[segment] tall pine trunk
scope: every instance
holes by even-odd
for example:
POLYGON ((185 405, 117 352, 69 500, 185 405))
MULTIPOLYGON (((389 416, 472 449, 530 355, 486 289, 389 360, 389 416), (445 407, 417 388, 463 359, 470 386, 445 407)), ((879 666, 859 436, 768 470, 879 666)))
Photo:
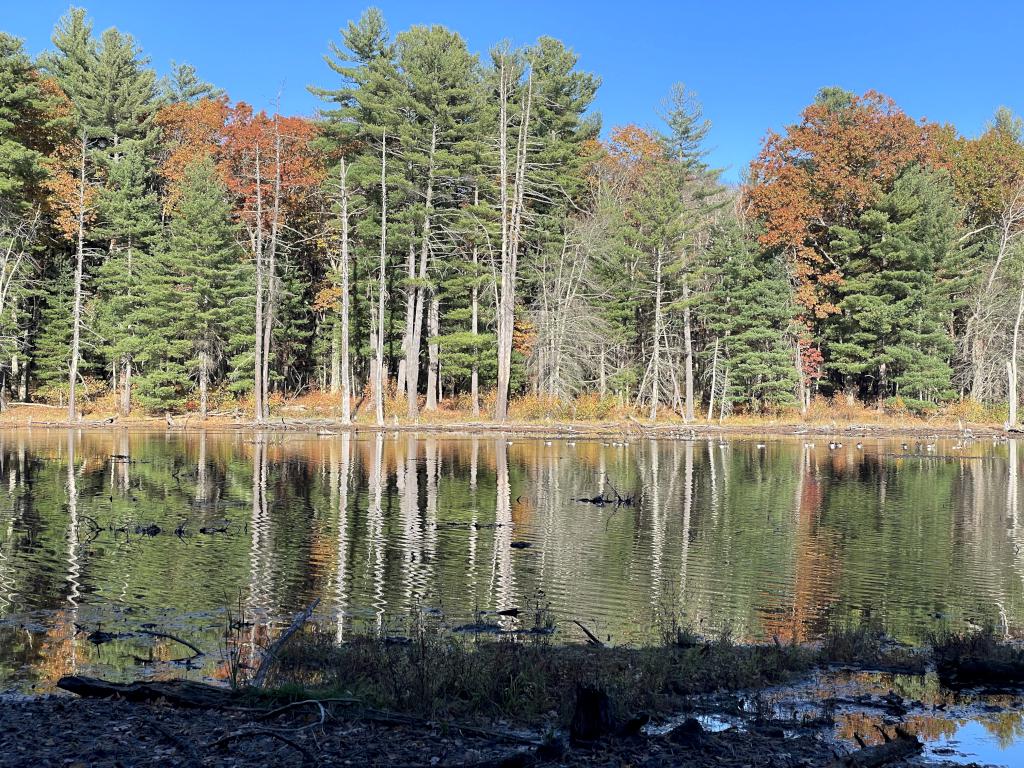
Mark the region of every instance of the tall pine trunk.
POLYGON ((282 168, 281 149, 281 138, 278 120, 275 115, 274 127, 275 143, 274 178, 271 226, 268 261, 267 266, 267 305, 263 320, 262 355, 262 390, 263 420, 269 418, 269 379, 270 353, 274 318, 277 298, 276 262, 280 225, 282 168))
POLYGON ((694 388, 694 377, 691 310, 689 303, 690 294, 687 280, 684 276, 683 287, 683 293, 684 307, 683 311, 684 325, 684 370, 685 380, 684 384, 685 390, 684 394, 685 400, 685 421, 693 421, 695 417, 694 388))
POLYGON ((384 422, 383 394, 384 380, 384 334, 385 312, 386 264, 387 218, 386 148, 387 135, 386 130, 382 132, 381 163, 381 223, 377 306, 377 331, 374 376, 374 395, 376 422, 378 426, 383 426, 384 422))
POLYGON ((78 421, 77 404, 77 382, 79 365, 83 278, 86 205, 86 165, 87 137, 84 130, 81 139, 78 198, 76 262, 74 280, 74 297, 72 314, 73 327, 70 353, 69 376, 68 414, 69 423, 78 421))
MULTIPOLYGON (((480 414, 479 381, 479 353, 478 344, 479 302, 478 271, 479 259, 478 246, 474 243, 472 250, 473 268, 473 280, 471 292, 471 330, 473 345, 473 359, 471 371, 471 392, 472 410, 474 418, 478 418, 480 414)), ((479 206, 479 186, 474 186, 474 206, 479 206)))
POLYGON ((209 355, 204 347, 200 352, 199 357, 199 364, 200 415, 204 420, 208 413, 208 405, 209 371, 210 366, 209 355))
POLYGON ((263 381, 263 338, 265 289, 264 262, 263 206, 260 150, 258 141, 255 147, 255 189, 256 193, 255 228, 253 235, 253 248, 255 265, 256 293, 254 327, 254 418, 259 423, 264 422, 263 381))
POLYGON ((719 350, 720 340, 716 338, 714 344, 712 366, 712 374, 709 392, 709 399, 707 413, 707 420, 710 421, 713 415, 714 407, 715 391, 717 383, 717 373, 719 350))
POLYGON ((399 362, 397 377, 397 392, 407 392, 407 377, 411 347, 414 336, 414 319, 416 292, 414 282, 416 274, 416 250, 414 241, 410 237, 406 262, 406 272, 408 283, 406 291, 405 324, 402 343, 402 356, 399 362))
POLYGON ((433 199, 434 168, 437 138, 437 127, 435 123, 431 131, 431 143, 429 151, 423 227, 419 268, 420 285, 415 289, 414 317, 410 342, 406 350, 406 372, 407 415, 409 419, 416 419, 418 414, 419 355, 422 337, 423 311, 425 301, 427 269, 430 252, 431 219, 433 199))
POLYGON ((528 82, 517 140, 513 183, 510 195, 508 179, 509 174, 508 141, 509 118, 508 111, 511 83, 511 76, 502 57, 500 69, 499 92, 499 149, 501 249, 501 271, 498 299, 497 343, 498 349, 495 418, 499 421, 507 420, 512 351, 514 335, 514 312, 516 296, 517 262, 520 240, 525 187, 526 161, 532 93, 532 74, 528 82))
POLYGON ((349 424, 351 420, 352 381, 349 344, 351 315, 350 307, 349 232, 347 176, 348 169, 343 157, 340 162, 340 194, 341 246, 340 264, 341 280, 341 323, 339 343, 340 347, 341 392, 342 423, 349 424))
POLYGON ((439 333, 439 300, 435 292, 431 297, 428 315, 428 359, 427 386, 425 410, 434 412, 437 408, 439 398, 438 391, 440 386, 439 367, 439 351, 437 337, 439 333))
POLYGON ((656 420, 661 388, 660 375, 660 347, 662 331, 662 257, 660 247, 656 253, 656 263, 655 267, 656 277, 654 323, 652 338, 652 352, 651 371, 652 377, 649 416, 650 420, 656 420))

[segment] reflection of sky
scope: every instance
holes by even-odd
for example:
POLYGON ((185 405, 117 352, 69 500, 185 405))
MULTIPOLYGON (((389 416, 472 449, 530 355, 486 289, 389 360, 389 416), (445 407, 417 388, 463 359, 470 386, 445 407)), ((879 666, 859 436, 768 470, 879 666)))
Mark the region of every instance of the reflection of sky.
POLYGON ((926 745, 926 753, 935 758, 950 762, 965 764, 978 763, 1016 768, 1024 765, 1024 741, 1018 739, 1008 744, 1001 744, 1000 738, 994 733, 986 728, 983 722, 972 720, 960 726, 951 738, 942 737, 926 745), (945 753, 945 749, 951 749, 953 753, 945 753))

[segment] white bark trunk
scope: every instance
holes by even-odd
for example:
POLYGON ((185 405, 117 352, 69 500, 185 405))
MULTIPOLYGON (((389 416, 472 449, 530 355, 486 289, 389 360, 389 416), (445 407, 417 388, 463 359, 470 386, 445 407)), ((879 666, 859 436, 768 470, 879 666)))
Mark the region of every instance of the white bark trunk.
POLYGON ((383 392, 384 380, 384 342, 386 267, 387 217, 386 147, 387 135, 385 130, 382 134, 381 161, 381 223, 377 307, 377 333, 374 378, 374 397, 377 426, 384 426, 383 392))

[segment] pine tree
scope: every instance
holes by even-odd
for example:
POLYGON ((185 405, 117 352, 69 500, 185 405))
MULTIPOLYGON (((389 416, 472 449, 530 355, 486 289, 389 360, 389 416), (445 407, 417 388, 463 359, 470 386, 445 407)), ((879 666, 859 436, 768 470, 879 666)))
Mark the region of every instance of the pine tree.
POLYGON ((46 89, 30 59, 25 53, 20 40, 0 31, 0 206, 14 213, 23 213, 32 203, 33 192, 46 176, 46 153, 52 151, 52 145, 45 138, 52 130, 57 97, 46 89))
POLYGON ((719 346, 722 390, 727 401, 755 412, 795 403, 796 373, 793 363, 793 350, 788 337, 795 313, 783 264, 772 254, 761 251, 751 237, 747 236, 734 218, 729 217, 715 229, 708 249, 707 264, 713 286, 703 300, 700 311, 719 346))
POLYGON ((224 95, 224 91, 200 79, 194 66, 187 63, 171 62, 171 76, 162 78, 159 84, 160 100, 166 104, 191 103, 204 99, 218 99, 224 95))
POLYGON ((157 197, 149 188, 149 175, 140 144, 129 144, 122 158, 110 167, 106 185, 100 192, 97 203, 98 217, 93 234, 110 242, 109 254, 97 270, 96 279, 98 334, 103 340, 104 356, 111 370, 112 385, 120 387, 119 410, 122 415, 130 413, 133 362, 138 352, 139 341, 134 323, 140 300, 140 266, 145 264, 155 245, 153 241, 159 230, 157 197))
POLYGON ((933 401, 950 395, 952 345, 944 326, 949 297, 935 276, 953 245, 956 214, 948 178, 940 172, 911 167, 896 180, 892 190, 859 217, 857 228, 832 227, 833 251, 846 259, 844 282, 838 287, 841 315, 832 325, 825 351, 827 368, 843 380, 848 394, 857 390, 865 398, 882 398, 899 393, 910 399, 933 401))
POLYGON ((218 376, 227 352, 249 321, 242 298, 246 293, 246 279, 225 190, 210 158, 201 158, 188 168, 182 184, 180 201, 168 228, 168 242, 144 273, 143 300, 138 313, 138 325, 144 330, 138 356, 145 371, 139 390, 140 400, 150 409, 181 407, 192 393, 192 381, 197 382, 199 411, 206 416, 210 384, 218 376))

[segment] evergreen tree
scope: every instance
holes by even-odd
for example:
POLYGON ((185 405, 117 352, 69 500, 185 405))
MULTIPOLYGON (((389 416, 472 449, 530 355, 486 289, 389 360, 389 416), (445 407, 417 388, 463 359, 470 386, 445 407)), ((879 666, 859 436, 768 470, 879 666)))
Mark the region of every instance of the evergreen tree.
POLYGON ((161 101, 171 104, 178 103, 191 103, 204 99, 218 99, 224 95, 224 91, 200 79, 194 66, 187 63, 171 62, 171 76, 162 78, 159 84, 160 97, 161 101))
POLYGON ((911 167, 896 180, 892 190, 858 218, 858 228, 832 227, 833 251, 846 259, 845 280, 838 288, 840 315, 831 327, 826 350, 827 368, 843 380, 846 390, 870 398, 901 394, 913 399, 933 400, 950 395, 952 345, 944 325, 949 299, 936 275, 953 245, 956 214, 948 178, 940 172, 911 167))
POLYGON ((141 401, 151 409, 181 407, 191 394, 193 381, 197 382, 199 411, 206 413, 210 385, 220 371, 227 350, 249 320, 242 297, 246 295, 246 277, 225 191, 211 159, 201 157, 187 169, 182 185, 181 198, 168 228, 168 242, 144 273, 143 298, 138 313, 138 325, 144 330, 138 355, 145 372, 139 393, 141 401))
POLYGON ((772 254, 761 251, 733 217, 728 217, 715 231, 708 249, 707 264, 713 283, 701 307, 707 326, 719 344, 718 376, 728 401, 754 412, 795 403, 796 373, 793 363, 794 352, 788 336, 795 313, 783 264, 772 254))
POLYGON ((103 340, 104 357, 111 370, 111 381, 120 388, 119 409, 122 414, 130 412, 132 367, 139 348, 135 319, 140 301, 140 273, 154 247, 154 239, 159 230, 157 197, 149 188, 149 176, 140 144, 129 144, 120 161, 111 165, 106 185, 100 192, 97 205, 98 219, 93 231, 95 236, 108 240, 111 245, 106 258, 96 271, 97 333, 103 340))
POLYGON ((20 40, 0 31, 0 205, 11 213, 20 214, 31 205, 34 191, 46 176, 46 153, 53 151, 52 143, 45 138, 51 132, 57 106, 57 97, 45 88, 31 61, 24 51, 20 40))

